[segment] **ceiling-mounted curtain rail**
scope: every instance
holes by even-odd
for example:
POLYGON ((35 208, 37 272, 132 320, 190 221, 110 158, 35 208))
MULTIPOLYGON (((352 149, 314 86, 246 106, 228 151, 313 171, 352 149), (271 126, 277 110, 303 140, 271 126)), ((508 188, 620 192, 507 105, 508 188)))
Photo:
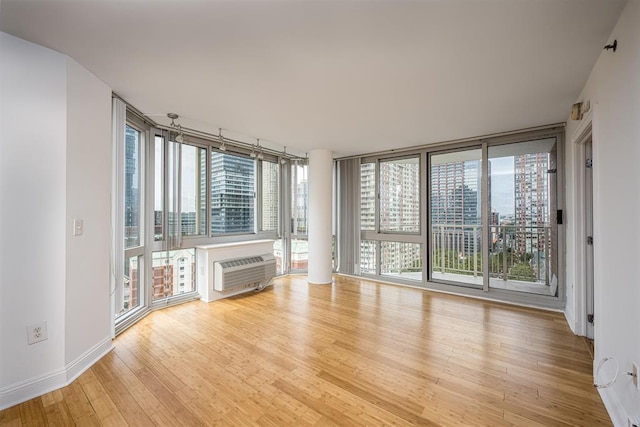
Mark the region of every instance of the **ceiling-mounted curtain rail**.
MULTIPOLYGON (((126 105, 127 111, 138 117, 144 123, 156 128, 170 132, 177 133, 176 129, 172 127, 159 124, 154 121, 145 115, 117 94, 112 91, 112 97, 121 101, 126 105)), ((185 127, 181 127, 181 131, 184 135, 202 138, 208 141, 215 141, 221 143, 220 135, 216 135, 195 129, 185 127)), ((227 137, 223 137, 225 145, 236 147, 248 152, 256 148, 256 144, 246 142, 227 137)), ((290 160, 299 159, 303 159, 299 156, 268 148, 269 147, 259 146, 263 153, 271 155, 277 158, 282 158, 290 160)))

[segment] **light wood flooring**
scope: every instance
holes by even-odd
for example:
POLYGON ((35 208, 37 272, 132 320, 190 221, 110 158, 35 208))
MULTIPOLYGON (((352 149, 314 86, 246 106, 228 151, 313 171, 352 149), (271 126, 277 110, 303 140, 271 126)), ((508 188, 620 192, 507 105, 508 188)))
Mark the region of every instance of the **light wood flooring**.
POLYGON ((241 426, 332 425, 554 426, 573 425, 583 426, 612 425, 591 380, 592 361, 583 338, 572 335, 562 314, 359 280, 337 277, 334 285, 308 285, 303 276, 277 279, 272 287, 264 291, 208 304, 197 301, 152 313, 113 341, 116 348, 69 386, 0 412, 0 425, 133 425, 237 425, 241 426))

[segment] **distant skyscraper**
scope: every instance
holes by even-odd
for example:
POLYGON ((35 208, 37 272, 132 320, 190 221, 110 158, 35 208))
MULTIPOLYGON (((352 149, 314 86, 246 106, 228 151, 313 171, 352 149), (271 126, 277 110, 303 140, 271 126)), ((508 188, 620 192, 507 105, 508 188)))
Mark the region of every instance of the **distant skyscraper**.
MULTIPOLYGON (((380 229, 384 231, 405 232, 418 232, 420 222, 420 169, 417 159, 407 159, 399 161, 380 162, 379 183, 380 192, 379 209, 379 221, 380 229)), ((420 258, 420 245, 397 242, 384 242, 379 245, 372 241, 362 241, 360 255, 360 272, 365 273, 375 273, 376 259, 376 248, 380 249, 380 274, 399 274, 416 267, 420 258)), ((361 168, 360 197, 361 201, 361 230, 375 230, 375 205, 376 201, 375 182, 375 163, 362 163, 361 168)))
POLYGON ((136 246, 140 245, 139 238, 139 233, 140 201, 139 194, 140 190, 139 185, 139 148, 138 131, 126 125, 125 138, 125 200, 124 209, 125 243, 125 247, 136 246))
POLYGON ((279 176, 278 172, 279 168, 278 163, 274 163, 263 161, 262 166, 262 229, 264 231, 274 231, 278 230, 279 212, 279 176))
POLYGON ((452 247, 462 251, 462 256, 478 251, 480 247, 481 225, 481 200, 480 196, 481 182, 481 160, 470 160, 437 164, 431 165, 431 220, 434 227, 434 247, 452 247))
POLYGON ((199 214, 199 225, 201 234, 206 234, 207 226, 206 228, 207 217, 206 213, 207 209, 207 170, 206 151, 201 151, 200 164, 200 171, 199 202, 198 208, 199 214))
POLYGON ((545 242, 537 237, 544 235, 544 227, 549 227, 548 180, 549 153, 537 153, 514 156, 514 187, 516 236, 515 243, 515 250, 521 253, 531 253, 534 248, 542 249, 545 242))
POLYGON ((380 228, 384 231, 419 232, 420 206, 419 196, 420 180, 419 166, 417 162, 403 161, 380 162, 380 174, 379 183, 381 196, 380 201, 380 228))
POLYGON ((252 232, 254 228, 254 200, 255 164, 253 159, 222 153, 212 152, 211 202, 212 233, 235 233, 252 232))
POLYGON ((361 166, 360 195, 361 217, 361 230, 374 230, 375 224, 375 163, 363 163, 361 166))

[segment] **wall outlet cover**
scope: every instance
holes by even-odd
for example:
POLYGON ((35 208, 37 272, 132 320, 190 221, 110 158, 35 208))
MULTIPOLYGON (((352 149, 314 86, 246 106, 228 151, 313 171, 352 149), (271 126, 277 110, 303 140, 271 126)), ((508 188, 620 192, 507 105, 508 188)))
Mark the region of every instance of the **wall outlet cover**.
POLYGON ((29 345, 46 340, 48 337, 46 320, 38 323, 27 326, 27 340, 29 345))

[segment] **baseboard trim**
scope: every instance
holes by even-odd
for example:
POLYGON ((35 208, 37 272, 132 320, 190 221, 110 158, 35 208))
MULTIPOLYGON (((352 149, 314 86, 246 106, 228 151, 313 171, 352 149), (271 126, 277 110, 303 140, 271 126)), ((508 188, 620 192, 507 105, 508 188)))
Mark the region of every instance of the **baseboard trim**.
POLYGON ((575 321, 575 317, 573 313, 566 309, 566 306, 564 312, 565 319, 572 332, 574 335, 583 336, 583 334, 580 334, 578 330, 578 326, 575 321))
POLYGON ((66 378, 66 386, 72 382, 79 376, 92 366, 114 348, 112 342, 111 338, 107 337, 102 341, 70 363, 65 366, 66 378))
POLYGON ((614 426, 621 427, 627 427, 627 414, 619 400, 616 394, 612 388, 599 388, 598 391, 606 409, 609 415, 614 426))
POLYGON ((99 360, 106 354, 113 349, 111 338, 105 338, 104 340, 67 365, 62 369, 55 370, 35 378, 10 385, 0 390, 0 411, 68 385, 99 360))

